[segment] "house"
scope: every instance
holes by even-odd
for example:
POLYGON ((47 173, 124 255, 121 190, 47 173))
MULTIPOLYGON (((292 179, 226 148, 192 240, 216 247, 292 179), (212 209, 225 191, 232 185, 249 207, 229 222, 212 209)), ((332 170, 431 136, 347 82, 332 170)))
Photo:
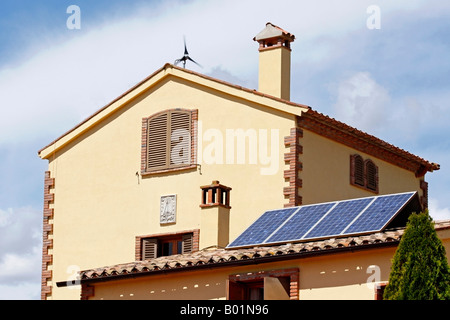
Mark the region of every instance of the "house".
MULTIPOLYGON (((311 107, 290 101, 290 65, 291 45, 296 36, 268 22, 266 26, 254 39, 259 45, 259 90, 248 89, 170 64, 164 66, 82 122, 40 150, 38 156, 49 161, 44 184, 42 283, 42 299, 188 299, 287 298, 291 299, 340 297, 373 299, 388 279, 390 262, 403 230, 399 225, 362 234, 346 234, 338 237, 293 241, 268 245, 261 243, 252 247, 227 247, 266 212, 308 205, 410 192, 414 209, 427 207, 427 190, 426 173, 439 169, 439 165, 428 161, 318 112, 311 107), (377 266, 375 289, 365 285, 373 266, 377 266)), ((450 223, 444 222, 435 226, 449 251, 450 223)))

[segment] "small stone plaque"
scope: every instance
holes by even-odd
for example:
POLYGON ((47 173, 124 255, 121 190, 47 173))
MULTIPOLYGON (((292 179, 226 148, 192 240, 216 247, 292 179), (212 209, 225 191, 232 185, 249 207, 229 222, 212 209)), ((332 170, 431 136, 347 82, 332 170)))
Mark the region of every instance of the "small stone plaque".
POLYGON ((176 195, 168 195, 164 196, 161 196, 160 205, 160 224, 168 224, 175 223, 176 221, 176 195))

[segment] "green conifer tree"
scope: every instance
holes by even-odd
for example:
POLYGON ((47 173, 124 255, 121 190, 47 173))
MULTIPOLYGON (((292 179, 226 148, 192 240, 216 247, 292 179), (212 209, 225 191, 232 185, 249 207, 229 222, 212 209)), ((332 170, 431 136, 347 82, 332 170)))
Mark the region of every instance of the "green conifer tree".
POLYGON ((417 214, 413 213, 409 218, 406 228, 392 261, 391 271, 388 284, 384 293, 384 299, 395 300, 450 300, 450 270, 447 259, 445 249, 437 235, 433 222, 427 211, 424 212, 417 214))

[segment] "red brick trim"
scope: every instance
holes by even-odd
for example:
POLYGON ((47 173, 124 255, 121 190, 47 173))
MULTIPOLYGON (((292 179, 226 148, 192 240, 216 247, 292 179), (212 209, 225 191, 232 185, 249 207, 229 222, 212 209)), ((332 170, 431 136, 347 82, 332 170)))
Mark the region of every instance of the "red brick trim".
POLYGON ((142 118, 141 131, 141 176, 145 177, 158 174, 165 173, 196 169, 197 167, 197 156, 198 114, 198 110, 196 109, 192 110, 179 108, 173 109, 167 109, 154 114, 146 118, 142 118), (191 139, 190 144, 191 142, 191 155, 190 164, 184 166, 165 169, 148 171, 146 170, 147 154, 147 145, 148 123, 149 119, 158 115, 163 114, 173 110, 177 110, 186 111, 190 112, 191 118, 191 139))
POLYGON ((388 283, 386 282, 381 282, 383 283, 379 283, 375 284, 374 289, 374 300, 383 300, 384 289, 385 289, 388 283))
POLYGON ((428 182, 424 181, 426 180, 421 180, 420 183, 420 189, 421 189, 423 194, 420 198, 420 200, 423 210, 427 209, 428 207, 428 182))
MULTIPOLYGON (((236 282, 239 281, 243 282, 248 281, 262 280, 265 277, 289 277, 290 281, 290 293, 289 291, 290 300, 299 300, 299 268, 291 268, 289 269, 279 269, 266 271, 248 272, 237 274, 229 275, 228 280, 236 282)), ((228 300, 229 293, 227 289, 227 298, 228 300)))
POLYGON ((303 148, 300 144, 300 138, 303 137, 303 133, 302 129, 298 128, 292 128, 290 131, 290 136, 285 137, 284 140, 285 147, 288 148, 289 146, 289 152, 284 154, 284 160, 286 164, 289 164, 289 169, 284 171, 284 178, 289 182, 289 186, 283 189, 284 196, 289 199, 289 203, 285 204, 284 207, 292 207, 297 206, 302 204, 302 199, 299 194, 299 190, 302 186, 302 181, 299 177, 299 173, 302 169, 302 164, 300 160, 300 156, 303 152, 303 148))
POLYGON ((83 284, 82 283, 81 288, 80 300, 89 300, 89 297, 93 297, 95 294, 95 287, 87 284, 83 284))
POLYGON ((218 180, 213 180, 211 185, 201 186, 201 202, 200 207, 202 208, 220 206, 231 210, 230 201, 230 192, 232 188, 222 185, 218 180))
POLYGON ((53 249, 53 240, 48 237, 53 234, 53 223, 50 223, 50 220, 53 220, 54 214, 54 209, 49 206, 54 203, 54 193, 50 192, 55 188, 55 179, 50 177, 51 175, 50 171, 46 171, 44 181, 44 194, 43 217, 43 237, 42 260, 41 289, 41 300, 46 300, 48 296, 52 294, 52 286, 48 285, 48 281, 52 281, 52 270, 49 270, 49 266, 51 266, 53 261, 53 255, 49 253, 49 249, 53 249))
POLYGON ((142 259, 142 239, 149 238, 160 238, 164 237, 180 235, 192 233, 193 235, 192 248, 192 252, 200 251, 199 250, 199 237, 200 229, 192 229, 194 230, 189 230, 177 232, 167 233, 154 234, 148 235, 136 236, 135 241, 135 260, 137 261, 141 261, 142 259))

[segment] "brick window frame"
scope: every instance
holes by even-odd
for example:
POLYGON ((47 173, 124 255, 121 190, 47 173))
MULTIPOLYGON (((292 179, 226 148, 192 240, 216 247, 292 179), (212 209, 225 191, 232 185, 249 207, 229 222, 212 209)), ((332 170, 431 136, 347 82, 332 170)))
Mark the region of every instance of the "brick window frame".
MULTIPOLYGON (((190 244, 190 249, 187 253, 191 253, 199 251, 199 237, 200 229, 192 229, 194 230, 189 230, 177 232, 169 233, 165 233, 146 235, 136 236, 135 241, 135 261, 144 261, 144 255, 143 251, 144 247, 144 241, 152 240, 156 240, 155 242, 162 240, 164 241, 169 240, 169 241, 173 239, 178 238, 183 239, 184 236, 191 235, 190 244)), ((153 258, 157 258, 157 253, 155 250, 155 255, 153 258)), ((157 250, 157 248, 154 249, 157 250)))
POLYGON ((379 181, 378 166, 370 159, 365 160, 358 154, 354 154, 350 156, 350 184, 356 187, 361 188, 367 191, 377 194, 379 193, 379 181))
POLYGON ((197 145, 198 123, 198 109, 188 109, 176 108, 174 109, 168 109, 154 114, 148 117, 142 118, 141 141, 141 176, 145 177, 151 175, 168 172, 193 169, 197 169, 197 145), (190 141, 188 141, 190 154, 188 163, 183 163, 175 164, 171 163, 170 159, 173 148, 171 139, 173 132, 177 129, 172 124, 173 114, 184 115, 189 117, 188 123, 185 123, 184 129, 188 130, 190 135, 190 141), (149 152, 150 144, 149 137, 151 121, 164 118, 162 117, 166 117, 167 124, 166 128, 162 127, 158 129, 158 135, 162 139, 157 139, 161 144, 160 150, 164 150, 164 155, 161 156, 167 158, 166 163, 157 166, 151 167, 150 163, 149 152), (161 137, 160 133, 165 131, 166 137, 161 137))
POLYGON ((248 272, 236 274, 229 275, 227 282, 227 300, 243 300, 247 299, 246 295, 241 290, 242 286, 240 285, 242 284, 246 286, 253 286, 253 284, 259 282, 264 281, 264 278, 268 277, 273 278, 287 278, 289 287, 288 289, 289 299, 292 300, 299 300, 299 268, 291 268, 289 269, 278 269, 266 271, 248 272))

